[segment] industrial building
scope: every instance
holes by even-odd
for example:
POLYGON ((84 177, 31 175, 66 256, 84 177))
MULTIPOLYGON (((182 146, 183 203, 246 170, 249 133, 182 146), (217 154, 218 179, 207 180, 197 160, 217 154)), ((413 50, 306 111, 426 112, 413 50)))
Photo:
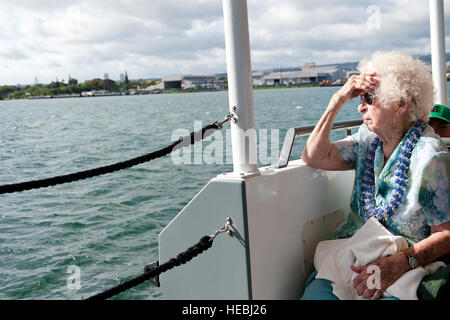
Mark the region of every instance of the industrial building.
POLYGON ((273 71, 275 70, 252 72, 253 86, 295 85, 309 83, 319 83, 325 80, 328 81, 333 81, 345 78, 346 76, 346 72, 338 67, 336 66, 316 66, 310 62, 308 65, 303 66, 301 70, 295 71, 273 71))
POLYGON ((163 88, 166 89, 221 89, 225 88, 225 84, 223 80, 218 80, 215 75, 201 74, 174 74, 170 75, 167 75, 162 78, 163 88))

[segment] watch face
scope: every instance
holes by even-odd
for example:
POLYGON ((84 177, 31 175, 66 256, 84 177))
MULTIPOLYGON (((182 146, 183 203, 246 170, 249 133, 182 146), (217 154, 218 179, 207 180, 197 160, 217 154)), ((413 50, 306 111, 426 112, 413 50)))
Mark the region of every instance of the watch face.
POLYGON ((417 267, 418 267, 418 260, 414 257, 409 257, 408 262, 409 262, 409 266, 413 269, 417 267))

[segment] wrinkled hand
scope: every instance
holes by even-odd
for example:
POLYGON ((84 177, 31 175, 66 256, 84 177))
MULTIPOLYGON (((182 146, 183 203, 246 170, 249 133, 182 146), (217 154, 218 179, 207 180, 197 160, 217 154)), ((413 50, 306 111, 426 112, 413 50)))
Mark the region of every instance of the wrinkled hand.
POLYGON ((359 96, 365 92, 373 92, 378 84, 379 80, 374 71, 373 73, 369 73, 365 74, 351 76, 343 86, 335 94, 341 97, 343 103, 344 103, 359 96))
POLYGON ((357 267, 351 266, 351 270, 359 274, 353 281, 354 288, 355 288, 358 295, 366 299, 373 300, 379 299, 382 295, 384 291, 406 272, 409 271, 409 267, 406 256, 402 253, 398 253, 393 255, 380 258, 364 266, 357 267))

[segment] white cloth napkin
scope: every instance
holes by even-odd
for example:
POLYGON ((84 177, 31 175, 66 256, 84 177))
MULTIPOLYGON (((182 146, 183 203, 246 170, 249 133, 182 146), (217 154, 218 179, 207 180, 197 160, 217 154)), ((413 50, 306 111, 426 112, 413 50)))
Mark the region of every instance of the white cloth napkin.
MULTIPOLYGON (((351 265, 358 266, 365 266, 380 257, 390 255, 402 250, 406 249, 408 245, 405 239, 400 236, 395 236, 390 232, 376 219, 372 217, 350 238, 324 241, 320 242, 317 247, 315 252, 314 263, 315 267, 318 272, 316 278, 326 279, 332 282, 333 292, 339 299, 346 300, 362 300, 362 296, 357 295, 356 290, 353 286, 353 280, 358 274, 349 269, 351 265)), ((442 262, 438 261, 429 264, 424 267, 418 267, 409 271, 404 274, 384 292, 383 297, 394 296, 402 300, 417 300, 417 289, 422 278, 426 275, 434 272, 446 264, 442 262)))

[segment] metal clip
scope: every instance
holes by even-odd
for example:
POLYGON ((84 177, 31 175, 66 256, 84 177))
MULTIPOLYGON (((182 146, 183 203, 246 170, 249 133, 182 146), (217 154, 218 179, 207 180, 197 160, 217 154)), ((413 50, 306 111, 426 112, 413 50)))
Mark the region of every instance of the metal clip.
MULTIPOLYGON (((221 129, 225 123, 231 120, 235 121, 237 118, 237 116, 234 111, 231 111, 224 119, 223 121, 217 121, 215 122, 218 126, 221 129)), ((233 110, 235 110, 235 107, 233 107, 233 110)))
POLYGON ((236 108, 238 107, 234 106, 232 108, 232 112, 231 110, 230 115, 232 115, 232 119, 233 123, 237 123, 236 122, 238 119, 238 117, 235 111, 238 109, 236 108))
POLYGON ((212 241, 218 234, 222 233, 227 232, 227 233, 231 238, 232 234, 232 221, 230 217, 227 217, 226 219, 226 223, 220 228, 216 230, 216 232, 212 235, 210 236, 212 241))
MULTIPOLYGON (((155 261, 157 262, 154 262, 145 266, 144 268, 144 272, 147 273, 152 271, 158 267, 159 267, 159 261, 155 261)), ((158 275, 149 279, 150 283, 151 282, 158 287, 160 287, 159 275, 158 275)))

